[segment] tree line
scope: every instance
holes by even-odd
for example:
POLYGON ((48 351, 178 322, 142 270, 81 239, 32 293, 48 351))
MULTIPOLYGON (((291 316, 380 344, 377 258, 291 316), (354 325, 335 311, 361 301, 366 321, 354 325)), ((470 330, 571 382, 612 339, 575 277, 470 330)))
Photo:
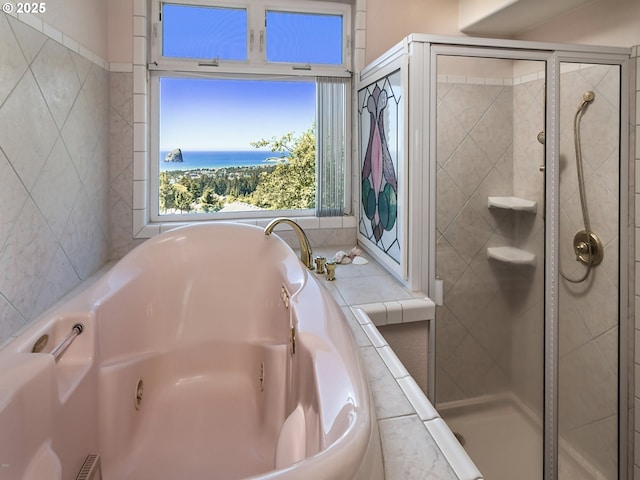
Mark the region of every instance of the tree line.
POLYGON ((226 205, 238 201, 264 209, 306 209, 315 207, 315 137, 314 128, 312 127, 299 137, 289 133, 277 138, 252 142, 255 148, 269 147, 272 152, 287 153, 286 161, 277 164, 253 167, 231 167, 207 170, 188 170, 166 171, 160 173, 159 185, 160 213, 217 212, 226 205))

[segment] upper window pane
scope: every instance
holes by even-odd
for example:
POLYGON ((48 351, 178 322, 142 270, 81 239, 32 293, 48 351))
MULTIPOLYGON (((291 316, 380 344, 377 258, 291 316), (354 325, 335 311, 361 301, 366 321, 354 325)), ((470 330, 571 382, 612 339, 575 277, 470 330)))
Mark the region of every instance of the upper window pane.
POLYGON ((230 60, 247 61, 247 13, 245 9, 196 6, 169 4, 163 4, 162 11, 162 25, 163 31, 162 54, 166 57, 230 60))
POLYGON ((343 47, 342 43, 343 19, 341 15, 298 13, 275 11, 266 11, 266 37, 266 53, 268 62, 284 62, 339 65, 343 63, 343 47))

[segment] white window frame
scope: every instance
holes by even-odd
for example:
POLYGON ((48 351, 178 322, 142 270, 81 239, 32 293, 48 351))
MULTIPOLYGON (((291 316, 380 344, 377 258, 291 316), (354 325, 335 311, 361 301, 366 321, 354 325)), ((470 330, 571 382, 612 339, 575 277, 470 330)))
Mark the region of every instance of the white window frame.
MULTIPOLYGON (((158 225, 161 229, 167 226, 208 220, 267 219, 281 215, 301 217, 312 217, 316 210, 253 210, 241 212, 225 212, 186 214, 160 214, 158 185, 159 179, 159 167, 157 163, 159 152, 159 78, 171 76, 186 78, 193 76, 215 78, 249 78, 267 80, 275 78, 291 81, 301 80, 306 81, 325 76, 351 78, 351 5, 320 1, 256 0, 239 3, 226 1, 192 0, 179 0, 166 2, 173 4, 199 5, 248 9, 247 61, 226 61, 220 60, 209 65, 197 59, 162 58, 161 24, 158 20, 161 9, 162 0, 154 0, 151 4, 150 38, 148 43, 150 62, 146 63, 147 95, 149 106, 149 120, 146 130, 149 136, 149 145, 144 151, 149 155, 146 162, 148 179, 146 187, 146 207, 144 213, 136 212, 134 199, 134 232, 138 222, 146 225, 136 236, 146 237, 142 230, 155 230, 158 225), (262 48, 256 48, 255 43, 265 36, 264 18, 267 10, 300 13, 327 14, 341 15, 343 19, 343 63, 339 65, 304 65, 280 62, 266 62, 266 43, 262 43, 262 48), (252 28, 254 47, 250 45, 252 28), (260 24, 263 30, 257 31, 260 24), (139 220, 144 215, 144 222, 139 220)), ((348 126, 345 141, 345 213, 349 210, 351 202, 349 185, 350 159, 350 136, 348 126)), ((347 88, 345 108, 349 116, 351 88, 347 88)))
POLYGON ((239 2, 208 0, 179 0, 171 1, 153 0, 151 9, 150 70, 193 72, 261 74, 350 77, 352 68, 351 47, 351 6, 346 4, 304 0, 254 0, 239 2), (200 59, 186 59, 166 58, 162 56, 162 24, 159 20, 162 3, 247 9, 248 32, 247 39, 247 62, 211 59, 209 66, 200 59), (266 11, 278 11, 296 13, 339 15, 343 17, 343 29, 342 56, 344 62, 340 65, 300 64, 289 62, 266 62, 266 29, 265 25, 266 11))

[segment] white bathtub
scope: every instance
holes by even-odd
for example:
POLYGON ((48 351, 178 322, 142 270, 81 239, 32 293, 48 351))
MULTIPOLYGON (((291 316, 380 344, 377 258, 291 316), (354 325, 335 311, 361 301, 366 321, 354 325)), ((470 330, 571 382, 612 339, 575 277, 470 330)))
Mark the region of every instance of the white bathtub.
POLYGON ((367 381, 350 331, 339 308, 283 240, 256 227, 220 223, 179 228, 149 240, 126 256, 92 286, 43 316, 0 351, 0 479, 74 480, 88 455, 100 454, 103 480, 188 479, 375 479, 383 477, 380 443, 367 381), (76 322, 85 328, 56 363, 49 351, 69 333, 76 322), (34 344, 43 333, 50 336, 43 353, 30 353, 34 344))

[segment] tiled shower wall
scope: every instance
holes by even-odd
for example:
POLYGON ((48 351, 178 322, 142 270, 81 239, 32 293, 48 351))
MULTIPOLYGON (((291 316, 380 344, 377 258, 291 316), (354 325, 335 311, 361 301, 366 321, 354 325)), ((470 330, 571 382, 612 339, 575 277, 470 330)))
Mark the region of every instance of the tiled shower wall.
POLYGON ((436 273, 444 282, 444 305, 437 310, 436 383, 438 404, 500 392, 508 388, 512 353, 510 349, 512 306, 501 282, 504 277, 492 269, 505 270, 504 266, 488 262, 486 255, 486 246, 510 245, 514 243, 514 218, 503 211, 490 211, 487 207, 488 195, 507 196, 513 194, 513 87, 509 85, 484 85, 438 81, 438 121, 437 222, 436 273))
MULTIPOLYGON (((521 273, 527 276, 518 284, 513 286, 519 290, 518 299, 520 303, 512 318, 512 330, 511 347, 513 352, 511 376, 513 390, 519 400, 528 408, 537 414, 542 416, 543 402, 544 309, 544 221, 543 217, 544 203, 544 174, 539 170, 544 161, 544 147, 537 139, 538 133, 544 130, 545 101, 544 94, 544 73, 532 73, 526 76, 516 79, 514 87, 514 109, 513 114, 514 130, 513 183, 515 196, 535 201, 537 205, 537 211, 535 215, 527 213, 516 213, 517 229, 515 240, 515 245, 536 255, 535 267, 521 273)), ((544 72, 544 65, 538 66, 544 72)))
POLYGON ((109 75, 106 62, 97 58, 75 42, 54 29, 46 30, 42 23, 35 22, 33 27, 3 13, 0 17, 0 204, 0 342, 6 340, 93 272, 104 264, 108 257, 109 233, 109 160, 108 156, 109 106, 109 75))

